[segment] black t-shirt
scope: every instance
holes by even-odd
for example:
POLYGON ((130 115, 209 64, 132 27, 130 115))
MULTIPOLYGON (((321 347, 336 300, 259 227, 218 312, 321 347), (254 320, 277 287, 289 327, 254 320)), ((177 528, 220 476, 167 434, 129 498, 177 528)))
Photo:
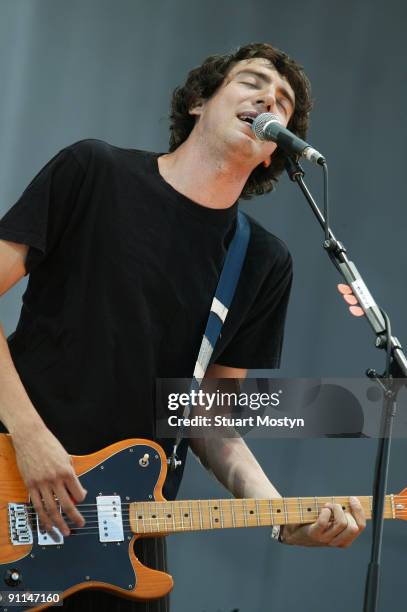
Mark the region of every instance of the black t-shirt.
MULTIPOLYGON (((29 280, 17 329, 8 339, 11 355, 28 395, 47 425, 71 454, 87 454, 122 439, 137 437, 156 439, 155 378, 191 377, 227 247, 235 230, 237 203, 225 210, 210 209, 195 203, 172 188, 159 174, 156 153, 119 148, 98 140, 84 140, 62 149, 35 177, 18 201, 0 221, 0 238, 30 245, 26 263, 29 280)), ((247 255, 232 305, 211 362, 241 368, 275 368, 279 365, 284 323, 292 276, 291 258, 285 244, 250 219, 251 235, 247 255)))

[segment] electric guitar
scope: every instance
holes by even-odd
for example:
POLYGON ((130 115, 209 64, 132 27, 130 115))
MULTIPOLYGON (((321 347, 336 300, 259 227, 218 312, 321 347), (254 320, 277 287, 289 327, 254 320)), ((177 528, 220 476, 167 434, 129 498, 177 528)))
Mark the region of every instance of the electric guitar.
MULTIPOLYGON (((10 435, 0 433, 0 597, 0 611, 43 610, 77 591, 89 588, 106 590, 118 596, 136 600, 145 600, 163 597, 173 588, 171 575, 145 567, 134 554, 133 545, 136 538, 169 534, 179 532, 238 527, 252 527, 315 522, 325 502, 340 503, 345 510, 350 510, 348 497, 312 497, 269 499, 237 499, 166 501, 161 493, 167 470, 166 456, 159 444, 143 439, 130 439, 113 444, 93 454, 72 457, 74 468, 83 486, 88 492, 85 501, 77 506, 87 522, 83 528, 72 527, 70 536, 64 538, 56 527, 52 535, 41 530, 27 490, 18 471, 10 435)), ((398 495, 386 495, 384 516, 388 519, 407 519, 407 487, 398 495)), ((367 517, 371 519, 372 497, 359 497, 367 517)))

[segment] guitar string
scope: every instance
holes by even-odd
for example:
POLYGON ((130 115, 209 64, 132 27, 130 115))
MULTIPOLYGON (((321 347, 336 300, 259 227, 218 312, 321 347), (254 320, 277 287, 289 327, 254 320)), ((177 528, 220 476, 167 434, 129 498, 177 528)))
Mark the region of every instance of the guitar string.
MULTIPOLYGON (((129 522, 144 522, 148 521, 156 523, 157 522, 161 522, 165 523, 171 521, 171 525, 177 522, 182 523, 190 520, 195 521, 206 518, 200 513, 193 513, 192 518, 190 514, 181 516, 175 514, 168 516, 157 516, 157 517, 138 515, 132 519, 124 514, 122 523, 129 522)), ((264 512, 262 513, 254 513, 249 515, 237 516, 232 514, 227 520, 252 520, 256 518, 260 520, 273 519, 275 520, 284 516, 284 513, 277 513, 264 512)), ((83 527, 75 526, 77 524, 67 517, 65 517, 67 524, 73 525, 75 529, 82 529, 94 523, 99 524, 99 518, 96 516, 90 518, 94 520, 88 520, 83 527)), ((319 513, 314 510, 306 514, 299 512, 291 512, 289 518, 298 517, 302 518, 314 516, 318 517, 319 513)), ((206 516, 213 520, 217 519, 220 517, 206 513, 206 516)), ((407 515, 407 512, 397 511, 397 515, 407 515)))
MULTIPOLYGON (((135 532, 131 529, 123 529, 123 535, 129 534, 132 536, 140 535, 144 537, 152 537, 155 535, 173 533, 172 528, 164 525, 159 529, 149 531, 135 532)), ((197 529, 187 525, 178 524, 175 531, 180 532, 203 531, 226 528, 219 523, 219 527, 208 526, 197 529)), ((82 532, 79 528, 78 533, 75 529, 68 537, 71 537, 85 535, 90 535, 95 536, 99 535, 99 531, 97 527, 95 527, 93 532, 88 529, 84 528, 82 532)), ((238 526, 230 526, 230 528, 261 527, 271 527, 273 524, 261 525, 255 524, 249 525, 243 524, 238 526)), ((0 538, 0 543, 10 543, 8 538, 0 538)), ((33 534, 33 541, 39 542, 38 534, 33 534)), ((308 524, 314 522, 314 519, 308 523, 303 524, 308 524)))
MULTIPOLYGON (((159 517, 155 519, 151 517, 144 517, 141 519, 136 519, 137 523, 139 521, 146 523, 150 522, 150 525, 144 525, 152 531, 145 531, 133 532, 133 530, 126 530, 125 533, 141 534, 146 533, 152 534, 162 532, 171 532, 173 529, 181 531, 202 530, 198 527, 193 526, 193 523, 198 520, 197 517, 183 517, 180 519, 175 517, 175 520, 165 517, 159 517), (156 531, 152 527, 157 527, 156 531), (186 525, 187 521, 191 523, 186 525)), ((236 519, 244 522, 240 527, 251 526, 270 526, 274 524, 270 519, 278 517, 271 517, 269 513, 260 513, 249 517, 234 517, 236 523, 236 519), (255 524, 248 525, 248 519, 257 521, 264 519, 267 514, 267 525, 255 524)), ((71 535, 95 535, 99 530, 98 524, 93 527, 88 524, 83 527, 72 527, 72 531, 71 535), (83 533, 76 533, 81 531, 83 533)), ((218 519, 217 522, 213 516, 209 518, 211 525, 201 529, 203 530, 210 529, 223 528, 223 521, 218 519), (213 527, 213 523, 217 523, 218 527, 213 527)), ((304 520, 300 513, 294 513, 289 517, 295 522, 298 520, 304 524, 309 522, 304 520)), ((309 518, 312 523, 317 519, 317 515, 312 514, 309 518)), ((130 522, 123 521, 123 527, 127 527, 132 526, 130 522)), ((406 510, 403 514, 407 516, 406 510)), ((231 525, 233 528, 235 525, 231 525)))
MULTIPOLYGON (((122 524, 141 523, 145 523, 150 522, 151 525, 159 523, 165 525, 169 524, 171 526, 185 523, 191 520, 196 524, 201 521, 201 516, 195 516, 191 519, 191 516, 179 518, 175 516, 167 517, 151 518, 152 517, 133 518, 133 519, 122 517, 122 524)), ((261 514, 253 515, 244 517, 240 516, 236 516, 232 518, 228 517, 229 522, 234 522, 242 521, 249 522, 254 519, 260 521, 269 520, 271 525, 285 515, 281 514, 271 517, 269 512, 261 514)), ((318 519, 320 513, 313 512, 306 515, 298 512, 294 513, 292 511, 288 519, 297 523, 307 522, 307 519, 312 517, 313 522, 318 519)), ((99 521, 95 516, 93 521, 88 519, 83 527, 79 527, 76 523, 65 517, 65 522, 69 528, 75 530, 88 528, 94 524, 99 526, 99 521)), ((385 518, 406 519, 407 513, 403 513, 399 510, 393 518, 393 514, 386 514, 385 518)), ((202 520, 209 520, 214 522, 219 517, 206 515, 202 517, 202 520)), ((372 515, 368 514, 366 518, 370 519, 372 515)), ((227 522, 224 518, 222 522, 227 522)), ((36 528, 35 524, 32 528, 36 528)), ((286 519, 284 518, 284 523, 286 519)))
MULTIPOLYGON (((233 504, 228 507, 217 505, 220 512, 228 511, 232 512, 237 511, 242 511, 246 514, 250 515, 255 514, 283 514, 286 512, 292 514, 294 509, 298 515, 311 511, 307 509, 310 507, 312 512, 315 508, 319 511, 323 509, 325 502, 316 504, 311 502, 300 507, 299 503, 294 503, 290 506, 286 504, 277 508, 270 506, 270 508, 252 512, 250 508, 247 504, 233 504)), ((149 513, 170 513, 175 516, 177 512, 186 512, 191 513, 191 506, 186 504, 184 507, 178 506, 173 510, 167 505, 148 509, 149 513)), ((118 510, 103 511, 103 515, 108 517, 119 513, 123 516, 129 515, 131 508, 118 510)), ((192 512, 197 513, 214 511, 215 505, 211 506, 206 504, 201 504, 200 508, 192 508, 192 512)), ((84 518, 99 518, 99 514, 95 508, 94 510, 81 511, 84 518)), ((35 511, 30 511, 25 514, 32 519, 36 519, 39 514, 35 511)), ((146 511, 141 507, 139 508, 133 508, 135 514, 141 514, 146 511)), ((154 505, 156 502, 135 502, 154 505)), ((345 505, 345 510, 351 510, 350 506, 345 505)), ((68 517, 67 512, 62 512, 63 516, 68 517)), ((403 512, 403 510, 398 510, 398 512, 403 512)), ((366 508, 370 511, 370 507, 366 508)))
MULTIPOLYGON (((171 533, 174 531, 200 531, 226 528, 220 519, 217 523, 211 516, 209 526, 201 527, 197 527, 192 525, 194 518, 188 526, 184 524, 191 519, 186 517, 181 520, 176 520, 174 525, 174 521, 170 519, 153 519, 148 517, 143 519, 137 519, 143 522, 150 521, 151 525, 146 525, 145 527, 152 530, 135 532, 131 529, 126 528, 131 527, 131 523, 123 522, 123 534, 151 536, 161 533, 171 533), (218 527, 212 526, 215 521, 218 527), (158 528, 153 530, 153 526, 158 528)), ((86 525, 83 527, 73 527, 71 533, 68 537, 82 535, 97 535, 99 531, 99 526, 91 527, 86 525)), ((272 526, 274 524, 270 519, 269 515, 266 520, 271 522, 263 525, 256 523, 248 524, 247 517, 245 519, 239 518, 245 524, 239 525, 230 525, 231 528, 258 527, 272 526)), ((308 517, 310 521, 304 521, 300 513, 296 513, 289 518, 295 522, 291 524, 296 524, 297 521, 303 524, 309 524, 315 522, 318 515, 308 517)), ((33 538, 34 541, 38 540, 38 536, 34 531, 33 538)), ((0 542, 4 541, 9 542, 9 539, 0 537, 0 542)), ((252 519, 257 519, 261 517, 253 515, 252 519)), ((406 510, 403 517, 407 518, 406 510)), ((403 518, 399 516, 395 518, 403 518)))
MULTIPOLYGON (((148 511, 158 513, 163 511, 168 512, 192 511, 196 512, 221 509, 219 511, 236 510, 242 510, 247 513, 252 514, 252 506, 256 504, 252 502, 250 505, 246 503, 235 503, 239 500, 233 500, 234 504, 222 504, 218 503, 210 504, 202 502, 196 507, 195 500, 181 505, 177 502, 173 502, 176 504, 175 508, 168 502, 132 502, 132 503, 120 506, 116 509, 111 508, 111 506, 105 505, 111 509, 110 511, 104 510, 102 515, 112 515, 115 513, 127 513, 131 510, 130 506, 134 504, 133 508, 134 512, 145 512, 145 504, 149 506, 148 511)), ((347 509, 351 507, 348 501, 341 502, 316 502, 311 500, 307 503, 292 502, 292 504, 282 504, 276 507, 263 502, 263 504, 270 506, 265 510, 261 509, 261 512, 269 512, 284 513, 285 510, 292 512, 293 507, 299 509, 299 512, 304 511, 309 511, 308 508, 317 508, 321 509, 327 503, 336 503, 347 509)), ((82 510, 81 514, 84 516, 99 516, 99 512, 100 506, 95 505, 94 509, 82 510)), ((38 516, 33 506, 30 506, 30 511, 26 512, 26 516, 33 517, 38 516)), ((363 500, 362 506, 370 506, 370 503, 363 500)), ((392 500, 386 500, 388 506, 392 500)), ((67 515, 66 511, 62 512, 67 515)), ((253 512, 258 512, 258 509, 253 512)))
MULTIPOLYGON (((334 495, 332 496, 311 496, 267 498, 237 498, 201 499, 179 500, 140 500, 135 499, 131 501, 120 502, 123 507, 135 503, 146 503, 169 504, 173 503, 180 504, 186 503, 185 504, 201 502, 202 503, 207 503, 209 502, 214 504, 225 503, 237 503, 260 502, 269 503, 270 501, 275 502, 286 501, 286 503, 293 502, 298 503, 298 500, 316 500, 348 499, 352 496, 364 499, 371 499, 373 495, 353 495, 349 496, 343 495, 334 495)), ((112 504, 112 501, 104 504, 97 504, 92 502, 83 504, 81 503, 77 504, 77 507, 86 506, 98 506, 103 505, 108 506, 112 504)), ((407 500, 407 496, 402 496, 395 494, 393 494, 396 499, 407 500)), ((28 506, 33 505, 28 502, 20 502, 24 505, 28 506)), ((391 494, 386 494, 388 498, 391 494)))
MULTIPOLYGON (((208 505, 209 501, 211 505, 225 505, 242 506, 259 503, 268 504, 281 504, 281 507, 287 507, 291 505, 298 506, 311 505, 316 504, 320 506, 326 503, 344 503, 349 504, 349 496, 318 496, 314 497, 310 496, 309 497, 289 498, 282 498, 286 501, 280 501, 281 498, 272 498, 268 499, 260 498, 235 499, 187 500, 176 500, 172 501, 168 500, 163 501, 159 500, 136 500, 129 502, 120 502, 121 508, 138 504, 156 504, 161 507, 165 505, 176 504, 179 508, 183 503, 188 507, 190 503, 208 505)), ((93 510, 84 510, 83 512, 99 510, 100 508, 113 506, 111 502, 104 504, 91 503, 87 504, 76 504, 75 509, 85 508, 90 506, 93 510)), ((370 503, 372 500, 372 496, 358 496, 365 503, 370 503)), ((391 503, 390 494, 386 494, 386 501, 391 503)), ((27 508, 34 508, 33 504, 29 504, 23 503, 27 508)), ((404 497, 396 496, 398 498, 394 500, 396 504, 398 499, 404 499, 404 497)))
MULTIPOLYGON (((176 532, 204 531, 218 529, 227 528, 219 522, 218 527, 208 526, 198 528, 188 525, 183 524, 180 522, 174 530, 173 525, 162 525, 160 529, 148 531, 135 532, 131 529, 123 529, 123 535, 131 534, 131 537, 138 535, 145 537, 153 537, 161 534, 164 535, 176 532)), ((82 528, 74 528, 69 537, 88 535, 97 536, 99 532, 98 527, 89 528, 86 527, 82 528), (95 531, 90 531, 89 529, 93 529, 95 531)), ((266 525, 256 524, 250 524, 252 525, 246 524, 238 525, 230 525, 230 528, 261 527, 271 527, 274 523, 267 523, 266 525)), ((9 538, 0 538, 0 543, 2 544, 6 543, 10 544, 9 538)), ((37 534, 33 534, 33 541, 38 543, 39 541, 37 534)), ((316 517, 312 517, 309 523, 302 523, 305 524, 315 523, 316 517)), ((112 542, 105 542, 112 544, 116 543, 116 541, 112 542)), ((126 527, 131 525, 125 525, 126 527)))
MULTIPOLYGON (((287 501, 278 508, 276 508, 271 505, 269 509, 252 514, 250 510, 248 510, 248 503, 244 500, 226 500, 228 504, 221 503, 221 500, 211 500, 211 505, 205 500, 191 500, 191 502, 173 502, 177 504, 177 508, 172 510, 171 517, 166 517, 169 519, 176 515, 176 511, 181 512, 186 510, 191 511, 191 503, 198 502, 204 508, 192 508, 193 512, 200 513, 203 511, 212 511, 217 506, 219 506, 221 512, 226 510, 237 511, 242 508, 244 512, 254 516, 261 516, 262 513, 267 515, 288 513, 292 514, 292 510, 288 506, 293 505, 300 510, 295 513, 303 516, 308 509, 303 507, 305 501, 305 506, 311 507, 315 505, 315 500, 311 498, 300 498, 296 499, 288 498, 287 501), (226 508, 227 504, 229 508, 226 508), (184 507, 181 506, 182 503, 184 507)), ((149 512, 156 512, 157 514, 165 509, 166 505, 168 509, 167 511, 169 514, 170 510, 167 505, 172 503, 170 502, 144 502, 130 502, 123 505, 123 509, 121 512, 122 517, 128 516, 130 511, 130 506, 133 504, 146 504, 157 505, 154 509, 150 508, 149 512), (127 505, 129 509, 125 509, 127 505)), ((99 516, 95 510, 90 510, 82 511, 84 518, 99 520, 99 516)), ((80 504, 76 507, 91 506, 94 508, 99 509, 104 505, 110 507, 110 504, 80 504)), ((104 512, 103 515, 108 517, 120 513, 116 508, 116 513, 113 508, 110 512, 104 512)), ((30 511, 26 513, 30 518, 37 519, 37 512, 33 511, 30 511)), ((327 503, 320 499, 315 506, 318 511, 318 505, 320 506, 325 503, 327 503)), ((135 513, 142 513, 144 508, 137 509, 137 507, 133 509, 135 513)), ((150 516, 148 516, 138 520, 157 520, 150 516)), ((69 521, 74 522, 64 513, 62 515, 69 521)), ((268 504, 269 500, 258 500, 268 504)), ((28 506, 33 509, 33 506, 28 506)), ((369 498, 368 502, 372 500, 369 498)), ((331 498, 325 498, 329 500, 331 498)), ((184 518, 189 518, 185 516, 184 518)))

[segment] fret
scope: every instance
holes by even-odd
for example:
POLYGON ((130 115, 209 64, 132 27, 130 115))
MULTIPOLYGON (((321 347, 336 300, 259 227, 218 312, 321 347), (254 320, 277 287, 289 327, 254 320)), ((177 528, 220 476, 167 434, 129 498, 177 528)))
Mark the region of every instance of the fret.
POLYGON ((164 505, 160 502, 155 502, 155 513, 157 518, 155 519, 156 523, 157 531, 158 532, 162 531, 163 527, 162 510, 162 505, 164 505))
POLYGON ((174 533, 176 531, 175 514, 174 504, 173 500, 170 504, 171 508, 172 521, 173 527, 173 528, 174 533))
POLYGON ((171 503, 167 501, 165 504, 165 524, 166 530, 167 532, 171 532, 172 513, 171 508, 171 503))
POLYGON ((150 507, 148 502, 144 502, 143 505, 143 510, 144 520, 146 524, 146 533, 151 532, 151 522, 150 511, 150 507))
POLYGON ((155 513, 156 517, 155 521, 156 527, 156 531, 158 532, 162 530, 161 525, 160 510, 162 513, 162 507, 161 503, 157 502, 155 502, 155 513))
POLYGON ((143 531, 145 534, 147 531, 145 521, 145 512, 144 503, 142 503, 141 506, 141 513, 142 517, 143 531))
POLYGON ((203 530, 202 510, 201 506, 201 502, 199 501, 198 500, 199 517, 200 525, 200 529, 203 530))
POLYGON ((167 513, 166 511, 167 507, 167 503, 165 502, 161 502, 159 503, 160 513, 160 520, 159 518, 160 526, 160 531, 166 531, 167 523, 167 513))
POLYGON ((235 526, 238 527, 244 527, 245 525, 244 507, 242 502, 240 501, 242 500, 233 500, 233 503, 235 515, 235 526))
POLYGON ((144 517, 146 524, 146 530, 147 532, 151 532, 152 531, 151 526, 152 521, 150 513, 150 506, 148 502, 144 502, 143 507, 144 505, 144 517))
POLYGON ((134 523, 134 525, 136 529, 136 533, 140 533, 140 526, 138 521, 139 521, 137 509, 137 504, 134 504, 134 502, 131 506, 133 511, 134 523))
POLYGON ((152 532, 153 532, 153 528, 152 507, 152 502, 146 504, 147 506, 147 517, 149 521, 149 531, 152 532))
POLYGON ((165 503, 160 501, 161 502, 157 502, 157 506, 158 514, 157 513, 158 519, 158 523, 159 531, 161 532, 165 531, 165 525, 166 527, 165 518, 165 503))
POLYGON ((318 498, 316 497, 314 497, 315 504, 315 508, 317 516, 319 515, 320 511, 319 512, 318 498))
POLYGON ((260 526, 261 515, 259 509, 259 502, 256 498, 255 502, 256 510, 257 525, 260 526))
POLYGON ((287 511, 286 498, 282 498, 283 505, 285 518, 285 524, 289 524, 288 513, 287 511))
POLYGON ((205 500, 205 502, 203 500, 202 503, 203 504, 205 503, 205 506, 203 506, 204 514, 204 529, 212 529, 212 515, 210 505, 210 500, 205 500))
POLYGON ((273 510, 272 499, 268 500, 268 503, 270 515, 271 525, 273 525, 275 524, 275 520, 273 516, 273 510))
POLYGON ((220 514, 221 514, 220 510, 220 506, 221 500, 213 500, 214 504, 215 504, 213 508, 213 509, 215 513, 214 519, 214 523, 216 528, 220 528, 221 526, 220 514))
POLYGON ((173 515, 172 502, 167 502, 166 509, 166 526, 169 532, 174 528, 174 520, 173 515))
POLYGON ((191 531, 192 523, 192 518, 190 509, 191 505, 190 507, 191 502, 186 502, 188 501, 184 502, 184 506, 186 503, 187 508, 184 507, 184 521, 188 522, 186 523, 188 524, 184 527, 189 531, 191 531))
MULTIPOLYGON (((339 500, 338 500, 345 512, 350 512, 350 507, 349 498, 347 497, 343 498, 339 498, 339 500)), ((362 496, 360 499, 361 504, 365 511, 367 510, 364 507, 364 499, 362 496)))
POLYGON ((150 511, 151 529, 152 533, 154 530, 157 531, 157 522, 155 517, 157 516, 154 506, 156 506, 156 503, 152 502, 150 502, 150 511))
POLYGON ((160 511, 162 514, 162 504, 159 502, 154 502, 154 513, 156 518, 154 520, 154 524, 157 532, 162 530, 161 523, 162 521, 160 515, 160 511))
POLYGON ((228 499, 223 501, 223 511, 226 527, 233 527, 235 526, 234 522, 233 509, 233 500, 228 499))
POLYGON ((175 502, 175 512, 176 510, 175 517, 176 527, 177 531, 181 531, 183 530, 182 509, 182 502, 175 502))
POLYGON ((258 525, 259 515, 257 507, 257 499, 245 499, 245 503, 247 522, 247 526, 253 527, 258 525))
POLYGON ((224 520, 223 513, 222 500, 219 500, 219 506, 220 520, 220 524, 221 528, 224 528, 224 520))
POLYGON ((187 501, 188 523, 189 521, 188 530, 191 530, 193 526, 193 515, 191 511, 191 501, 187 501))
POLYGON ((231 512, 232 521, 232 525, 235 529, 236 525, 235 509, 235 505, 233 500, 231 500, 230 504, 231 512))
POLYGON ((302 501, 300 497, 297 498, 298 502, 300 517, 300 522, 303 523, 304 523, 304 517, 303 512, 302 501))
POLYGON ((183 513, 182 502, 179 502, 180 519, 181 521, 181 530, 184 531, 184 520, 183 513))
POLYGON ((246 501, 244 498, 242 501, 243 512, 244 520, 244 526, 247 527, 247 512, 246 501))
POLYGON ((276 498, 272 500, 271 501, 271 502, 274 508, 275 518, 274 516, 274 521, 273 525, 280 525, 284 524, 284 520, 282 517, 282 507, 281 509, 282 498, 276 498))
POLYGON ((169 502, 166 501, 162 503, 163 523, 165 532, 168 532, 169 526, 168 527, 169 516, 168 518, 169 512, 169 502))
POLYGON ((207 500, 199 500, 198 502, 200 510, 200 518, 201 528, 204 529, 209 529, 210 527, 209 518, 209 514, 206 507, 207 500))
POLYGON ((256 526, 258 521, 257 516, 258 515, 257 508, 257 500, 252 499, 254 500, 249 499, 248 501, 247 499, 246 505, 249 509, 248 514, 248 518, 249 526, 256 526))
POLYGON ((270 521, 269 514, 269 500, 267 499, 261 499, 259 500, 258 501, 258 518, 257 525, 260 526, 269 526, 273 523, 270 521))
POLYGON ((304 505, 303 510, 304 522, 306 523, 310 523, 315 521, 316 520, 318 515, 316 509, 315 498, 311 498, 307 497, 302 499, 304 505))

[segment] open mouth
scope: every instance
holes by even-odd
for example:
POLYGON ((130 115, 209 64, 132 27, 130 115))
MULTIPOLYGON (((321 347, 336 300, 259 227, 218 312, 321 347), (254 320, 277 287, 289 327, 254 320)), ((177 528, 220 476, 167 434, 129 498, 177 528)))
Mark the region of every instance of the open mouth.
POLYGON ((241 121, 250 125, 251 126, 253 122, 257 115, 258 114, 254 112, 252 113, 242 113, 238 115, 238 117, 241 121))
POLYGON ((242 123, 247 123, 250 125, 253 123, 254 119, 254 117, 250 117, 246 115, 238 115, 238 119, 241 119, 239 120, 244 122, 242 123))

